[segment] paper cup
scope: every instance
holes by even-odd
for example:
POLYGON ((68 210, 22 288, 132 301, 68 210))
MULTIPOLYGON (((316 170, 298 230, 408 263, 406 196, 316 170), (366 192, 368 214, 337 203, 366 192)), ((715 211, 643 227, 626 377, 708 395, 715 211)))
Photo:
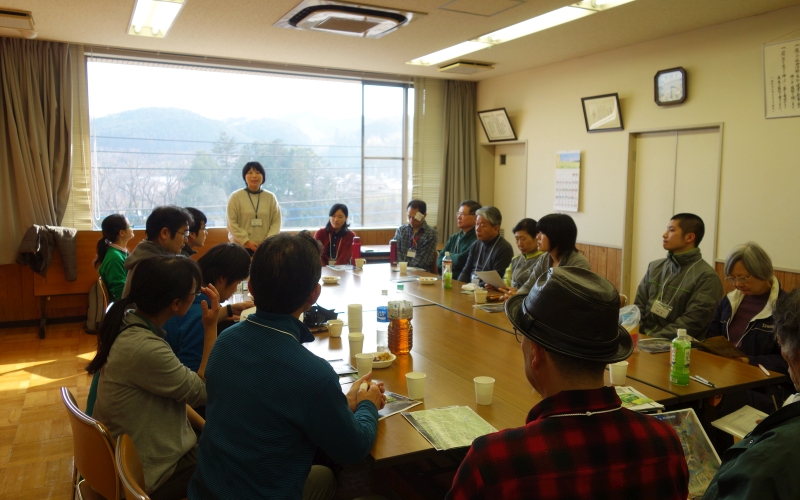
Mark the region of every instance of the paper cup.
POLYGON ((344 322, 341 320, 336 319, 332 319, 327 321, 327 325, 329 334, 329 337, 340 337, 341 335, 344 322))
POLYGON ((373 353, 360 353, 355 355, 356 360, 357 364, 358 376, 359 378, 363 377, 369 373, 372 369, 373 363, 373 353))
POLYGON ((424 399, 425 380, 426 374, 419 372, 408 372, 406 376, 408 391, 408 397, 414 400, 420 400, 424 399))
POLYGON ((357 258, 359 259, 355 259, 355 267, 360 269, 363 268, 366 262, 366 259, 362 258, 357 258))
POLYGON ((350 332, 361 332, 363 327, 362 310, 362 304, 348 304, 348 324, 350 332))
POLYGON ((353 357, 356 355, 361 353, 363 348, 364 334, 357 332, 351 332, 348 336, 350 347, 350 356, 353 357))
POLYGON ((474 295, 475 303, 478 304, 482 304, 486 303, 488 291, 484 289, 478 289, 474 291, 474 295))
POLYGON ((492 405, 493 387, 495 380, 494 378, 486 376, 478 376, 473 379, 475 388, 476 403, 480 405, 492 405))
POLYGON ((618 385, 620 386, 625 385, 626 381, 628 362, 626 361, 622 361, 614 364, 609 364, 610 376, 610 381, 612 385, 618 385))
POLYGON ((404 261, 405 262, 399 262, 398 265, 399 270, 400 274, 404 275, 407 273, 407 269, 408 263, 404 261))

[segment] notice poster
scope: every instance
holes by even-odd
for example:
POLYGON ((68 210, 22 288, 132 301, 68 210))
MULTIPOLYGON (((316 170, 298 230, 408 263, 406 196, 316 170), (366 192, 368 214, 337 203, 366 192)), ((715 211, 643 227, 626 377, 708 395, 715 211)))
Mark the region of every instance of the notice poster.
POLYGON ((800 116, 800 39, 763 45, 763 68, 765 107, 765 115, 766 119, 787 117, 800 116))
POLYGON ((561 211, 577 212, 579 207, 580 177, 580 151, 563 151, 557 153, 557 160, 555 184, 554 210, 561 211))

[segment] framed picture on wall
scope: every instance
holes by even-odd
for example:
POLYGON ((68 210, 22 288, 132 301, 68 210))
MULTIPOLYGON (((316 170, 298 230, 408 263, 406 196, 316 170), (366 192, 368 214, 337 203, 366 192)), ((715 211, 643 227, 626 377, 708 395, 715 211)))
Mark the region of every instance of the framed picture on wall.
POLYGON ((581 98, 586 127, 587 132, 594 132, 623 130, 623 125, 618 93, 581 98))
POLYGON ((500 108, 484 111, 477 111, 487 138, 491 142, 515 140, 518 138, 511 124, 505 108, 500 108))

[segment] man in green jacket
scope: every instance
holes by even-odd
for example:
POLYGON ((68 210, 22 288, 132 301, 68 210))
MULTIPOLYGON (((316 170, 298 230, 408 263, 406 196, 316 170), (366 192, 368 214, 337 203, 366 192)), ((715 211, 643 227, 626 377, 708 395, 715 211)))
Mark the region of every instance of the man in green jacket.
POLYGON ((475 224, 476 222, 476 211, 482 207, 478 202, 471 200, 466 200, 461 203, 457 214, 457 227, 461 230, 450 236, 445 246, 439 253, 437 259, 437 267, 440 274, 442 271, 442 262, 446 252, 449 252, 453 263, 453 276, 458 277, 466 262, 471 247, 476 240, 475 224))
POLYGON ((705 339, 716 308, 724 293, 721 281, 713 267, 703 260, 699 247, 704 235, 704 223, 699 216, 688 213, 681 213, 672 217, 662 238, 664 249, 668 251, 668 257, 651 262, 636 292, 635 303, 641 314, 641 332, 651 336, 670 339, 676 337, 678 328, 685 328, 690 336, 700 340, 705 339))
MULTIPOLYGON (((712 480, 702 500, 733 499, 800 499, 800 477, 796 472, 800 452, 795 444, 800 440, 800 403, 800 393, 789 397, 782 408, 767 417, 740 441, 725 451, 720 469, 712 480)), ((773 312, 777 340, 781 347, 781 353, 789 366, 789 373, 796 390, 800 391, 800 314, 800 288, 777 299, 773 312)))

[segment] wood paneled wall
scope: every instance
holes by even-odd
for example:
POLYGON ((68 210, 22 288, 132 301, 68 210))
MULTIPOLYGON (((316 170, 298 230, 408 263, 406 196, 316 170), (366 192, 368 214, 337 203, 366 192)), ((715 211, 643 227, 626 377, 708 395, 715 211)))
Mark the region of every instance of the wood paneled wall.
MULTIPOLYGON (((800 273, 796 273, 787 271, 776 271, 773 272, 780 284, 782 289, 788 292, 793 290, 800 286, 800 273)), ((715 269, 722 282, 726 294, 733 290, 735 286, 728 284, 725 280, 724 267, 724 263, 720 262, 716 262, 715 269)))
MULTIPOLYGON (((0 266, 0 323, 34 320, 41 318, 41 295, 49 296, 46 307, 47 317, 52 318, 86 316, 88 304, 88 291, 98 275, 92 264, 95 254, 96 244, 102 234, 98 231, 79 231, 76 242, 78 265, 78 281, 65 282, 60 254, 56 251, 46 278, 41 277, 29 268, 14 264, 0 266)), ((362 245, 387 244, 395 233, 394 229, 363 229, 356 231, 362 241, 362 245)), ((227 242, 227 230, 223 228, 210 228, 205 246, 199 251, 195 258, 202 256, 208 249, 217 244, 227 242)), ((144 230, 137 230, 133 240, 127 245, 130 250, 145 237, 144 230)))
MULTIPOLYGON (((608 247, 584 244, 578 243, 576 246, 590 262, 590 270, 608 279, 619 291, 621 284, 622 254, 622 249, 608 247)), ((634 299, 629 297, 629 304, 634 299)))

